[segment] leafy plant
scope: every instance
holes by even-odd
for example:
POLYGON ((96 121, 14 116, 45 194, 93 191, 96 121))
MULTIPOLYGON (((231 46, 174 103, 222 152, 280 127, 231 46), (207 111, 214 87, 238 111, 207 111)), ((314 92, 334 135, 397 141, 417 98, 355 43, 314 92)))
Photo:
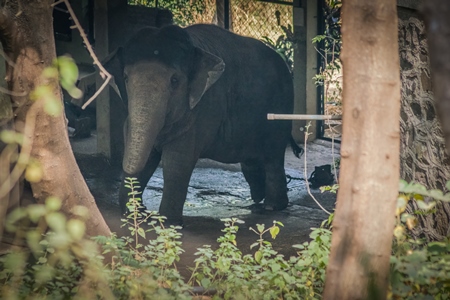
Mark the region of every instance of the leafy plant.
POLYGON ((88 217, 88 210, 83 207, 73 207, 74 218, 68 219, 60 212, 61 200, 51 197, 43 204, 31 205, 25 208, 20 208, 11 213, 6 220, 6 230, 16 233, 16 244, 21 241, 24 248, 16 249, 5 255, 0 257, 0 294, 7 299, 42 299, 49 298, 60 299, 72 297, 78 297, 82 299, 93 299, 100 295, 107 297, 112 294, 108 287, 102 263, 95 243, 84 238, 85 228, 84 220, 88 217))
MULTIPOLYGON (((324 6, 324 19, 325 27, 322 33, 312 39, 312 43, 315 44, 315 48, 322 58, 320 68, 318 74, 313 77, 316 86, 321 88, 323 94, 324 110, 324 115, 342 115, 342 71, 340 57, 341 46, 342 42, 340 28, 341 26, 340 11, 343 1, 327 0, 324 6)), ((340 129, 335 130, 332 125, 339 124, 337 121, 326 121, 323 123, 328 124, 327 136, 332 138, 340 136, 340 129)))
POLYGON ((310 235, 313 241, 293 246, 298 249, 298 256, 287 259, 273 249, 272 243, 264 239, 264 235, 270 234, 273 239, 277 237, 282 223, 275 221, 271 227, 267 228, 262 224, 258 224, 256 229, 250 228, 260 238, 250 247, 258 249, 252 254, 242 255, 236 244, 236 234, 238 230, 238 224, 243 222, 233 218, 223 220, 225 224, 224 235, 218 239, 220 246, 217 250, 213 251, 209 245, 199 248, 197 253, 198 257, 195 261, 195 266, 190 282, 198 284, 207 289, 212 289, 217 292, 214 299, 319 299, 323 288, 325 275, 325 269, 328 259, 331 232, 326 229, 314 229, 310 235))
MULTIPOLYGON (((61 201, 55 198, 48 198, 45 204, 20 208, 9 215, 6 221, 6 229, 15 232, 17 240, 22 242, 23 247, 0 257, 0 293, 4 298, 15 299, 192 299, 194 291, 212 294, 212 299, 320 299, 323 291, 331 241, 331 231, 324 228, 313 228, 310 241, 294 246, 297 250, 297 255, 287 258, 277 252, 268 239, 275 240, 284 224, 276 221, 269 227, 259 224, 249 229, 257 235, 256 241, 251 245, 252 253, 243 255, 237 244, 237 234, 243 221, 235 218, 223 219, 224 224, 223 235, 219 237, 217 250, 208 245, 198 248, 191 278, 186 283, 178 271, 176 265, 182 252, 180 227, 165 227, 163 217, 143 209, 136 179, 128 178, 126 183, 130 190, 128 207, 129 213, 123 221, 130 233, 128 237, 100 236, 93 240, 84 238, 85 229, 84 220, 89 216, 85 207, 74 207, 72 218, 68 218, 59 212, 61 201), (104 258, 99 252, 99 243, 102 247, 104 258), (155 238, 144 241, 150 235, 155 238)), ((402 182, 397 208, 397 225, 394 231, 393 253, 391 257, 391 270, 389 299, 448 299, 450 295, 450 241, 428 242, 422 239, 413 239, 407 232, 416 225, 414 216, 406 213, 406 204, 421 198, 416 193, 446 197, 444 193, 432 192, 417 184, 402 182)), ((332 216, 321 225, 331 227, 332 216)))
MULTIPOLYGON (((449 201, 449 193, 445 194, 439 190, 427 190, 423 185, 416 183, 407 183, 402 180, 399 187, 400 194, 397 201, 397 224, 394 230, 393 254, 391 257, 391 287, 388 296, 391 299, 450 299, 450 241, 447 237, 445 240, 437 242, 430 242, 422 238, 415 238, 409 233, 418 223, 415 215, 422 214, 431 213, 436 204, 436 201, 449 201), (406 207, 410 201, 415 201, 420 209, 411 214, 406 212, 406 207), (428 197, 426 202, 424 197, 428 197)), ((447 190, 450 186, 450 182, 447 182, 447 190)))
POLYGON ((128 0, 128 3, 132 5, 140 5, 152 7, 171 10, 175 24, 182 26, 186 26, 191 25, 197 23, 205 23, 204 18, 204 14, 210 15, 208 23, 211 22, 213 15, 211 15, 212 10, 207 8, 211 6, 215 6, 215 2, 204 0, 190 1, 192 0, 128 0))
POLYGON ((112 289, 118 298, 123 299, 131 298, 148 299, 155 297, 159 299, 181 299, 188 298, 188 287, 177 270, 176 264, 180 259, 180 255, 183 251, 181 247, 179 226, 164 227, 164 221, 165 217, 159 216, 154 212, 145 211, 138 191, 139 185, 135 178, 126 178, 126 187, 130 188, 128 206, 129 214, 122 221, 124 226, 129 230, 131 236, 119 237, 114 235, 110 238, 99 236, 94 239, 104 247, 104 254, 113 253, 112 262, 110 266, 110 274, 113 279, 110 283, 112 289), (145 239, 148 234, 154 232, 156 239, 149 239, 146 246, 140 238, 145 239), (148 224, 149 228, 144 230, 144 224, 148 224))

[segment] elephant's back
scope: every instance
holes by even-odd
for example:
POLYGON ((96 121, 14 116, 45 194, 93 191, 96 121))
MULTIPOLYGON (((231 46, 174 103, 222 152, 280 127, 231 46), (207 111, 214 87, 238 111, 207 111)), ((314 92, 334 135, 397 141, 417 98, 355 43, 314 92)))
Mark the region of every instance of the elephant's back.
MULTIPOLYGON (((239 101, 230 104, 238 109, 241 104, 247 107, 250 99, 257 98, 256 102, 252 100, 252 103, 265 106, 268 110, 277 110, 280 114, 277 104, 284 109, 293 103, 293 90, 292 77, 286 64, 279 54, 262 42, 254 38, 241 36, 228 31, 215 25, 207 24, 197 24, 185 28, 195 46, 211 53, 223 59, 225 63, 225 71, 223 75, 218 81, 222 81, 222 88, 226 87, 229 97, 229 101, 239 101), (280 94, 283 88, 285 96, 274 101, 270 94, 276 93, 280 94)), ((291 107, 283 113, 290 113, 291 107)))
POLYGON ((263 149, 262 145, 269 135, 276 136, 287 143, 290 133, 290 123, 277 123, 275 127, 267 121, 267 113, 292 113, 293 107, 293 87, 291 75, 286 64, 280 55, 260 41, 252 38, 237 35, 214 25, 194 25, 186 28, 195 46, 219 56, 225 63, 225 72, 213 87, 204 95, 206 102, 216 102, 217 106, 222 108, 223 118, 213 146, 205 157, 225 162, 231 162, 235 157, 239 160, 251 153, 257 155, 263 149))
POLYGON ((226 64, 234 66, 250 66, 254 68, 266 64, 270 64, 274 63, 279 68, 281 72, 287 70, 285 63, 279 55, 271 48, 259 40, 249 37, 239 35, 212 24, 196 24, 185 28, 192 40, 195 46, 214 54, 222 58, 226 64))

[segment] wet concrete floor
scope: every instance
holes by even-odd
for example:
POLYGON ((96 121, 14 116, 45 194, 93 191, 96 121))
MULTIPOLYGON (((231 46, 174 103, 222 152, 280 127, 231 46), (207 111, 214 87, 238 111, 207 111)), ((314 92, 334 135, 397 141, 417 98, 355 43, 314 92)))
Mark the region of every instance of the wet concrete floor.
MULTIPOLYGON (((282 211, 272 212, 263 211, 254 206, 250 196, 249 188, 241 172, 238 164, 223 164, 208 160, 199 161, 191 179, 184 211, 184 224, 182 241, 185 252, 178 266, 184 277, 188 276, 187 267, 193 266, 194 254, 197 248, 204 245, 210 245, 217 248, 217 240, 224 226, 220 219, 234 217, 245 221, 240 227, 237 237, 238 246, 243 253, 249 253, 251 244, 258 240, 256 234, 250 231, 250 227, 255 228, 256 224, 264 224, 269 227, 274 220, 282 222, 284 226, 276 240, 272 241, 275 249, 286 256, 295 255, 295 249, 291 246, 307 241, 311 228, 318 227, 328 216, 314 201, 308 193, 304 179, 304 157, 298 159, 292 153, 291 149, 287 147, 286 156, 286 174, 292 177, 288 185, 289 190, 288 194, 290 201, 288 208, 282 211)), ((72 146, 81 170, 91 191, 97 202, 98 206, 111 230, 120 234, 126 234, 121 226, 117 196, 120 183, 119 179, 120 170, 110 167, 106 161, 92 154, 92 144, 95 137, 85 140, 73 141, 72 146), (87 147, 89 140, 91 144, 87 147)), ((334 154, 331 142, 321 141, 315 141, 308 144, 306 151, 307 171, 308 177, 317 165, 331 164, 339 155, 339 145, 335 145, 334 154)), ((148 209, 157 211, 160 203, 163 182, 162 177, 162 171, 159 167, 147 185, 143 195, 144 202, 148 209)), ((336 195, 328 192, 322 193, 317 189, 311 189, 312 194, 324 208, 331 212, 334 207, 336 195)))

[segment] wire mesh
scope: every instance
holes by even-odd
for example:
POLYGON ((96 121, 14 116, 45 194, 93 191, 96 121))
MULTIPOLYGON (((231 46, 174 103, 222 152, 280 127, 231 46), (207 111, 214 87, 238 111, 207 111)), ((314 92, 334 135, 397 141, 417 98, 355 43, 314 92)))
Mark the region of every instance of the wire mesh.
POLYGON ((273 41, 276 41, 278 37, 284 34, 281 26, 287 26, 292 24, 292 5, 281 4, 251 0, 231 0, 230 2, 231 30, 239 35, 250 36, 259 39, 266 37, 273 41))
MULTIPOLYGON (((292 6, 287 0, 284 4, 251 0, 230 0, 230 8, 229 12, 230 18, 230 30, 241 35, 253 37, 259 39, 268 38, 274 42, 284 33, 281 26, 290 26, 292 23, 292 6)), ((129 0, 129 4, 163 8, 171 10, 175 23, 184 26, 199 23, 217 23, 216 0, 180 0, 176 1, 166 0, 129 0)))

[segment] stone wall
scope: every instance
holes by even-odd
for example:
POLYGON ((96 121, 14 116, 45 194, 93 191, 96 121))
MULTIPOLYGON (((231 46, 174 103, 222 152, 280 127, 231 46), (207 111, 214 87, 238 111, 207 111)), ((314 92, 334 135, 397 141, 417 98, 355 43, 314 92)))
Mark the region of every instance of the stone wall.
MULTIPOLYGON (((416 10, 399 7, 399 44, 402 88, 401 89, 401 179, 418 182, 430 188, 444 189, 446 181, 450 179, 450 157, 446 154, 443 134, 435 111, 434 104, 425 26, 416 10)), ((423 234, 431 239, 440 239, 449 234, 450 204, 439 204, 435 214, 426 216, 419 216, 423 228, 417 229, 416 234, 423 234)), ((414 211, 418 207, 410 207, 410 211, 414 211)))

